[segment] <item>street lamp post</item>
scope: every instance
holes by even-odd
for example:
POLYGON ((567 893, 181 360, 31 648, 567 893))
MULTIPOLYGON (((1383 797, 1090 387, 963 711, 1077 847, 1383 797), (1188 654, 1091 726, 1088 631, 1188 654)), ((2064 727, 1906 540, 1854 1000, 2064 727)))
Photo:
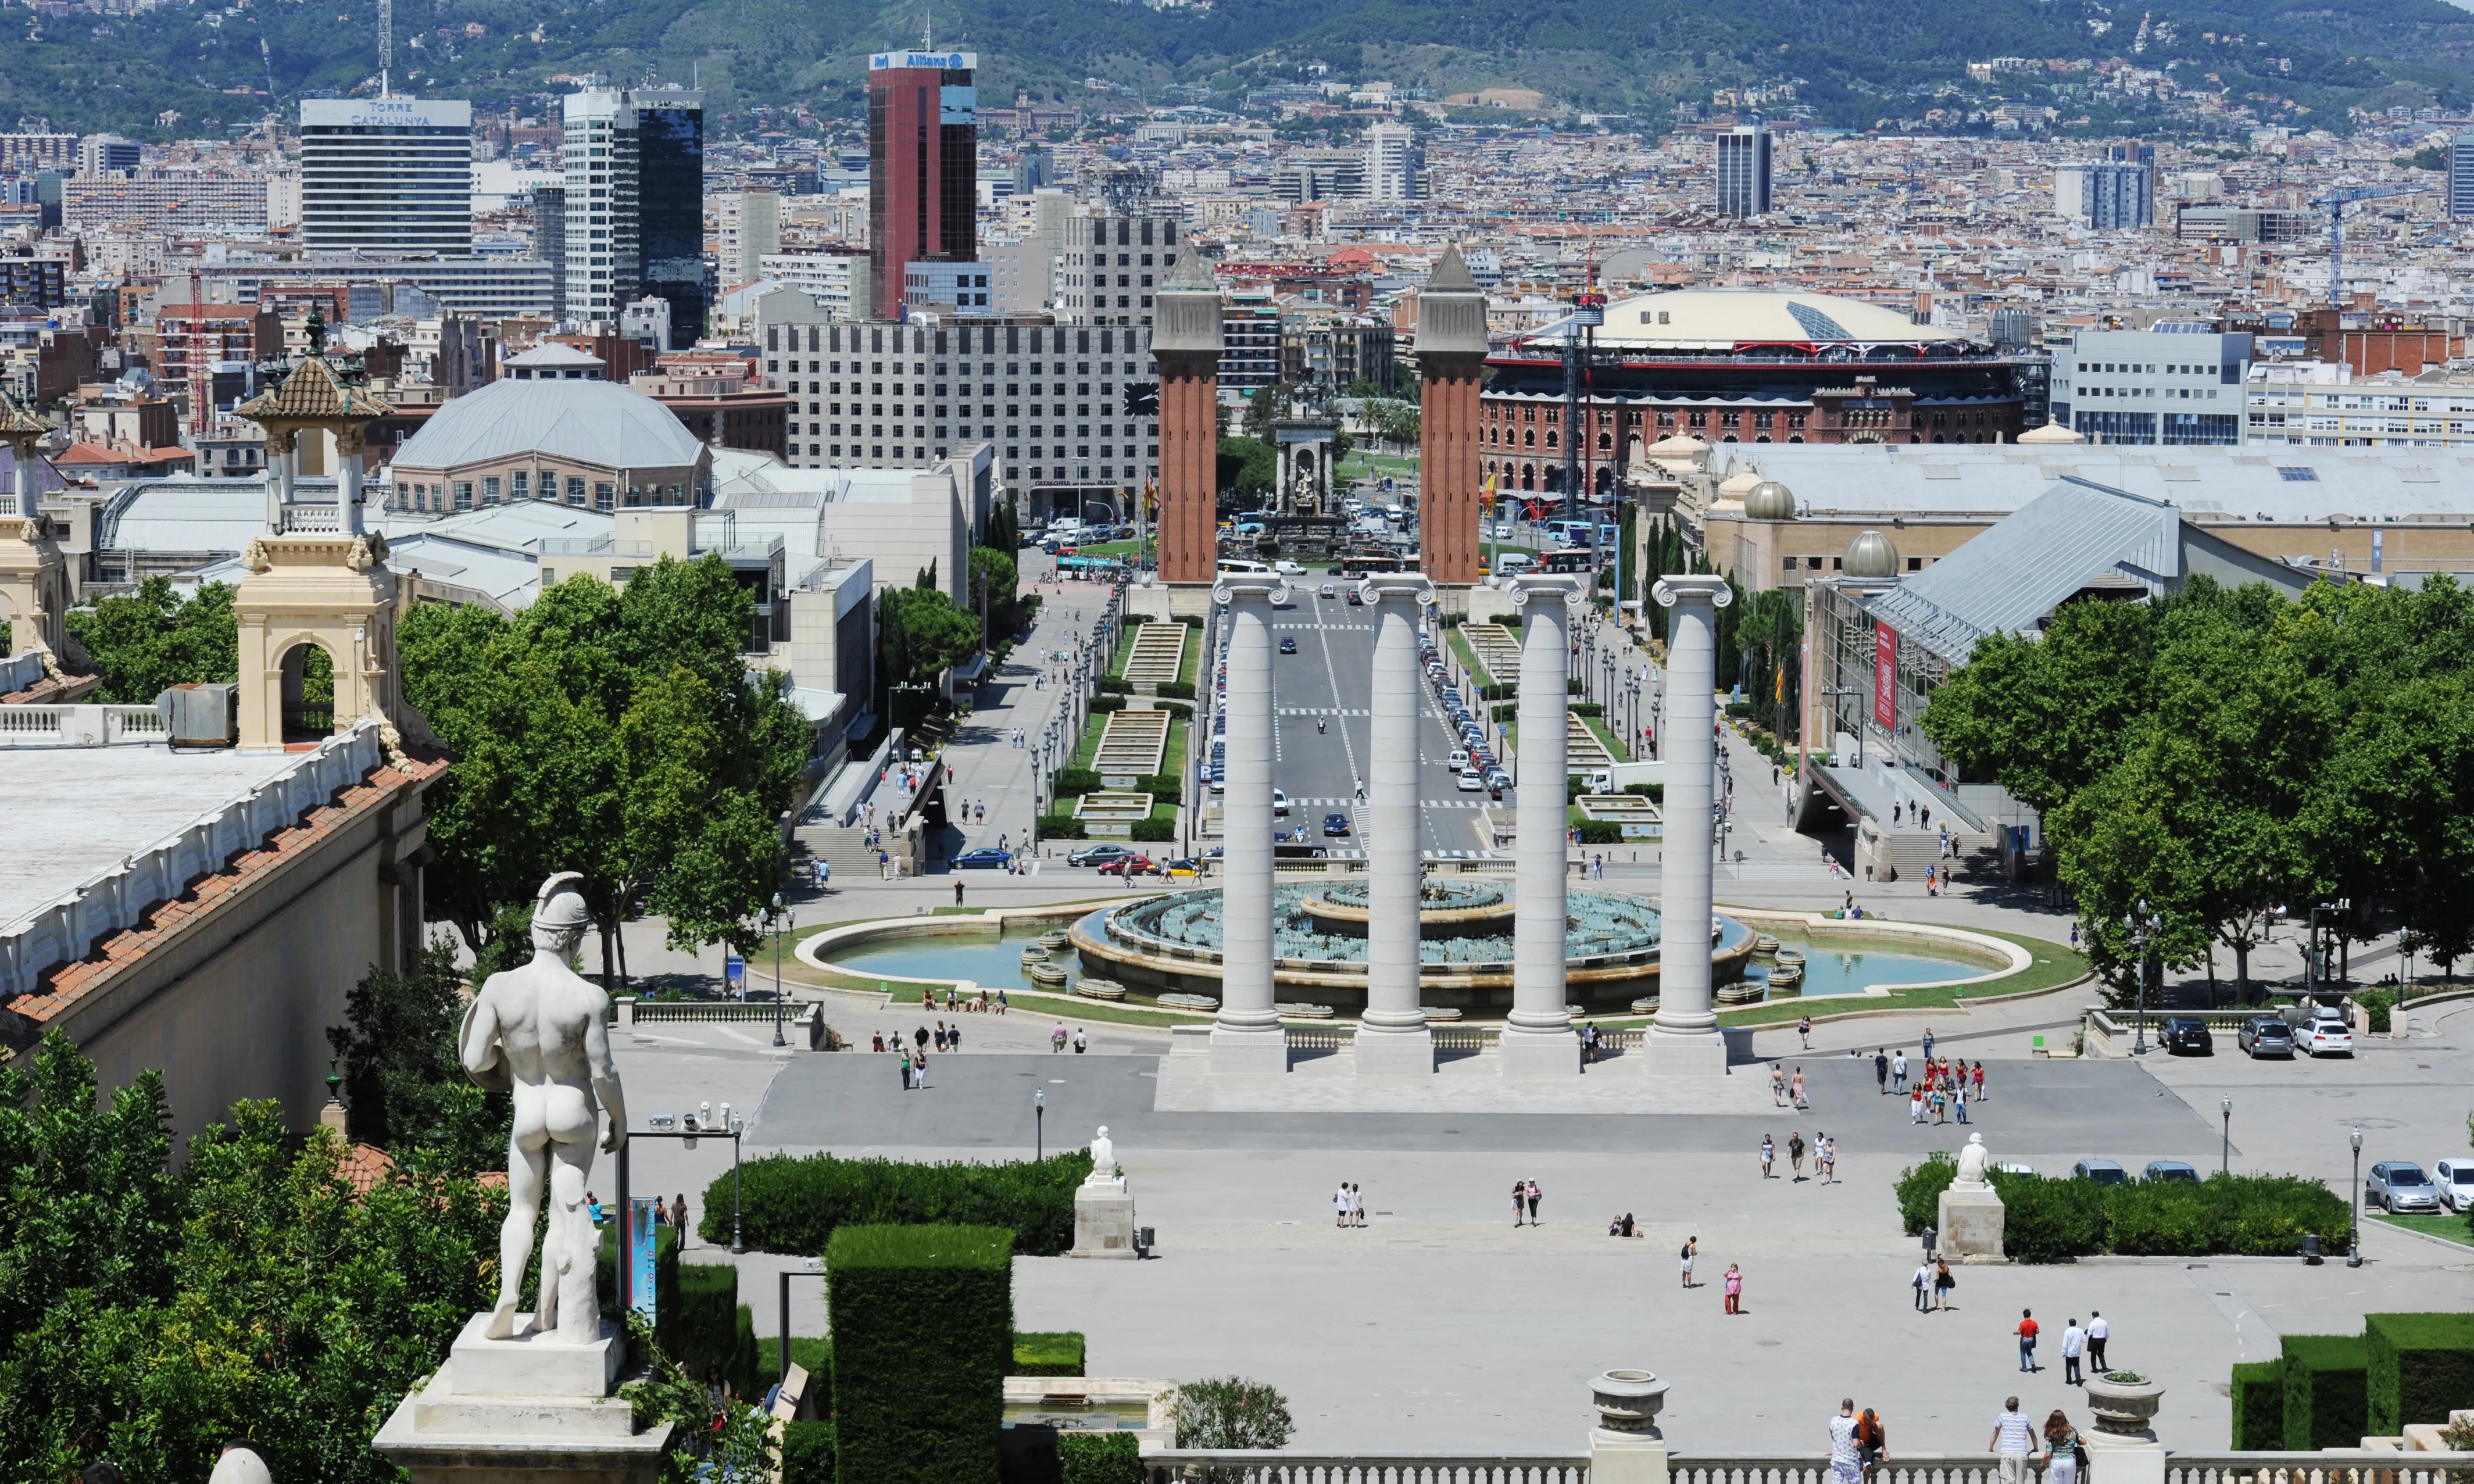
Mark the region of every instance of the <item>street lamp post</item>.
POLYGON ((775 945, 774 1002, 775 1007, 773 1046, 779 1048, 787 1045, 784 1025, 784 1000, 782 971, 783 939, 786 936, 784 920, 785 912, 783 896, 778 892, 772 898, 770 914, 774 931, 775 945))
POLYGON ((2220 1153, 2220 1174, 2229 1175, 2230 1114, 2233 1104, 2230 1096, 2220 1097, 2220 1110, 2222 1118, 2222 1141, 2220 1153))
POLYGON ((1044 1158, 1044 1106, 1045 1098, 1044 1089, 1034 1090, 1035 1136, 1035 1161, 1044 1158))
POLYGON ((2348 1268, 2359 1268, 2362 1264, 2359 1234, 2360 1229, 2362 1182, 2360 1158, 2364 1136, 2360 1128, 2350 1131, 2349 1139, 2353 1159, 2352 1225, 2349 1236, 2348 1268))
POLYGON ((2125 926, 2129 931, 2130 941, 2139 949, 2137 1001, 2137 1025, 2132 1051, 2133 1056, 2145 1055, 2148 1049, 2146 1039, 2147 949, 2156 928, 2162 923, 2159 916, 2147 913, 2147 905, 2143 898, 2138 904, 2138 914, 2125 914, 2125 926))

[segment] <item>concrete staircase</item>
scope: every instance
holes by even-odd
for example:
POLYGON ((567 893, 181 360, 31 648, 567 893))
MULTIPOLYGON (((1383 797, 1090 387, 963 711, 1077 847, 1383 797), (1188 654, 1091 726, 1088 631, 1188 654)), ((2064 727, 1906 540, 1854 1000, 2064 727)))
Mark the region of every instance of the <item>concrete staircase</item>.
POLYGON ((877 852, 866 845, 866 831, 861 826, 844 827, 829 824, 801 825, 793 832, 793 863, 820 859, 829 863, 835 880, 871 878, 878 872, 877 852))

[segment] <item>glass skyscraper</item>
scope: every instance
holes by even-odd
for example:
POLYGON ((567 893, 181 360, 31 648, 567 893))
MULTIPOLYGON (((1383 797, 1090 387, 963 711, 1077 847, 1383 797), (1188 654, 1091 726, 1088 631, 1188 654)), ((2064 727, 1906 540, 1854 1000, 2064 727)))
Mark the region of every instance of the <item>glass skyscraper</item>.
POLYGON ((672 88, 595 89, 570 95, 565 102, 566 308, 576 321, 617 323, 626 304, 649 295, 664 300, 669 307, 670 349, 689 349, 703 332, 712 296, 703 255, 702 94, 672 88))

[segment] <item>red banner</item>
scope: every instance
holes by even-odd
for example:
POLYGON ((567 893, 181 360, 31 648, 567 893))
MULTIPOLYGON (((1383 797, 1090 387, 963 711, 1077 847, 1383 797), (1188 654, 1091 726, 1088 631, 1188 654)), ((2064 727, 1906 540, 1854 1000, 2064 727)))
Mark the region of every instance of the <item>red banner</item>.
POLYGON ((1885 729, 1895 734, 1898 722, 1897 685, 1897 636, 1895 630, 1884 624, 1877 624, 1876 669, 1874 704, 1876 721, 1885 729))

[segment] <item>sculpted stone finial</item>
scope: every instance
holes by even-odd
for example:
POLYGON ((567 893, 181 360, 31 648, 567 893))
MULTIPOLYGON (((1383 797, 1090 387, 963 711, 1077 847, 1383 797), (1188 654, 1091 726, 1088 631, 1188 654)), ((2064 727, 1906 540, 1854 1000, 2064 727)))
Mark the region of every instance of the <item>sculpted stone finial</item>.
POLYGON ((585 1206, 585 1180, 603 1113, 608 1120, 598 1147, 614 1154, 627 1139, 623 1098, 604 1022, 608 1000, 602 990, 574 972, 568 962, 593 920, 578 888, 582 875, 565 871, 548 878, 538 894, 530 936, 536 952, 526 964, 490 976, 468 1010, 458 1043, 467 1075, 483 1087, 512 1092, 514 1107, 508 1170, 511 1207, 501 1233, 499 1299, 485 1333, 492 1339, 514 1337, 518 1301, 545 1192, 549 1196, 549 1223, 544 1243, 536 1332, 585 1345, 601 1338, 595 1278, 598 1238, 585 1206))

